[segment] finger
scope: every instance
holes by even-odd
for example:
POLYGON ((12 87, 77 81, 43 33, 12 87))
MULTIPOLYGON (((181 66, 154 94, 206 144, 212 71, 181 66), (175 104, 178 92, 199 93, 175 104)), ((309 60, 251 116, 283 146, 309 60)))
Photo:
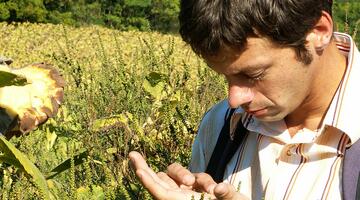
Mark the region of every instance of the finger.
POLYGON ((193 175, 195 175, 195 180, 196 178, 194 189, 198 190, 196 191, 204 192, 204 191, 208 193, 213 194, 214 191, 213 191, 215 187, 217 184, 209 174, 203 173, 197 173, 193 175))
POLYGON ((138 169, 137 171, 136 169, 136 174, 138 177, 143 186, 146 188, 155 199, 161 200, 166 199, 166 198, 168 195, 168 190, 156 181, 153 178, 148 172, 142 169, 138 169))
POLYGON ((156 176, 155 172, 152 172, 151 168, 148 166, 145 160, 140 153, 136 152, 137 151, 133 151, 129 153, 129 157, 133 167, 135 170, 135 171, 139 169, 144 169, 142 170, 148 171, 149 174, 154 177, 156 176))
POLYGON ((166 182, 169 187, 174 188, 174 189, 179 188, 178 184, 171 178, 165 173, 163 172, 158 172, 157 175, 162 181, 166 182))
POLYGON ((223 182, 223 183, 218 184, 214 189, 214 195, 215 195, 217 199, 222 200, 248 200, 249 198, 242 194, 236 191, 234 187, 232 185, 223 182))
MULTIPOLYGON (((155 199, 160 200, 178 200, 191 199, 195 198, 196 199, 200 199, 201 195, 200 193, 197 193, 191 190, 183 190, 179 188, 175 189, 169 189, 165 188, 155 180, 152 177, 147 171, 140 169, 136 170, 136 175, 139 177, 140 181, 143 185, 150 193, 155 199)), ((205 199, 215 199, 215 196, 208 194, 204 194, 205 199)), ((161 177, 164 175, 160 175, 161 177)), ((167 176, 165 173, 164 174, 167 176)))
POLYGON ((175 180, 177 183, 186 185, 187 186, 192 186, 195 182, 195 178, 193 174, 187 169, 178 163, 174 163, 170 165, 169 165, 167 169, 167 172, 168 176, 175 180))
POLYGON ((148 168, 148 166, 144 158, 143 158, 141 154, 135 151, 131 151, 129 154, 129 157, 132 163, 134 168, 137 169, 144 169, 148 168))
POLYGON ((138 170, 142 170, 146 172, 145 176, 146 175, 149 175, 154 181, 161 185, 165 188, 170 188, 170 187, 167 183, 160 179, 157 175, 147 164, 145 160, 140 153, 133 151, 129 153, 129 157, 134 168, 137 173, 138 170))

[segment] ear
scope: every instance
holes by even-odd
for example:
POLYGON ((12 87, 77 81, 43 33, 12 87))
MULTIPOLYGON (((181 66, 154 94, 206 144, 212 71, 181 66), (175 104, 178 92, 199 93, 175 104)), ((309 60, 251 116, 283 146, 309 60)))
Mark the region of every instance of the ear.
POLYGON ((316 52, 321 52, 330 44, 333 32, 333 22, 332 18, 327 12, 323 11, 320 18, 311 31, 306 37, 306 41, 309 43, 312 43, 315 48, 316 52))

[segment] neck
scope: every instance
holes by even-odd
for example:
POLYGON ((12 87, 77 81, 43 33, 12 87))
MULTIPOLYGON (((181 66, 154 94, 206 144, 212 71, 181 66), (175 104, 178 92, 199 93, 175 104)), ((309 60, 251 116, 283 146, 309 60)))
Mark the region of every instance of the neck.
POLYGON ((284 118, 291 136, 295 135, 298 131, 304 128, 312 130, 316 130, 320 128, 323 120, 342 79, 344 73, 346 69, 346 58, 339 52, 334 41, 322 52, 322 54, 316 58, 318 59, 313 61, 316 66, 316 72, 312 83, 312 87, 308 95, 303 102, 301 106, 284 118))

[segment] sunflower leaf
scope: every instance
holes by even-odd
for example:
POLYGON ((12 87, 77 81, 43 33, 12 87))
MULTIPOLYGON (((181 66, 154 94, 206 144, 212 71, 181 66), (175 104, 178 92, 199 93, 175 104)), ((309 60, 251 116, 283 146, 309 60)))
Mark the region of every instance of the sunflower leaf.
POLYGON ((0 87, 10 86, 14 85, 17 86, 23 86, 27 84, 27 81, 25 77, 19 76, 10 72, 2 71, 0 71, 0 87))

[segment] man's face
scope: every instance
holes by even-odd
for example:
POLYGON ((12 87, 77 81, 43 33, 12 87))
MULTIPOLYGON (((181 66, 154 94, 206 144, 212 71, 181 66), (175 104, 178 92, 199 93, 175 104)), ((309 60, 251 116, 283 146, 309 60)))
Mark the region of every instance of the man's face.
POLYGON ((206 57, 205 60, 212 69, 226 77, 229 86, 228 93, 228 98, 229 104, 232 108, 236 108, 240 106, 247 112, 253 115, 260 120, 265 121, 276 121, 284 118, 295 110, 301 108, 302 105, 306 104, 306 99, 310 93, 316 72, 316 68, 314 62, 308 65, 306 65, 297 59, 294 49, 281 47, 277 46, 268 40, 260 38, 248 38, 246 48, 242 51, 238 51, 231 49, 225 49, 218 54, 220 55, 206 57))

